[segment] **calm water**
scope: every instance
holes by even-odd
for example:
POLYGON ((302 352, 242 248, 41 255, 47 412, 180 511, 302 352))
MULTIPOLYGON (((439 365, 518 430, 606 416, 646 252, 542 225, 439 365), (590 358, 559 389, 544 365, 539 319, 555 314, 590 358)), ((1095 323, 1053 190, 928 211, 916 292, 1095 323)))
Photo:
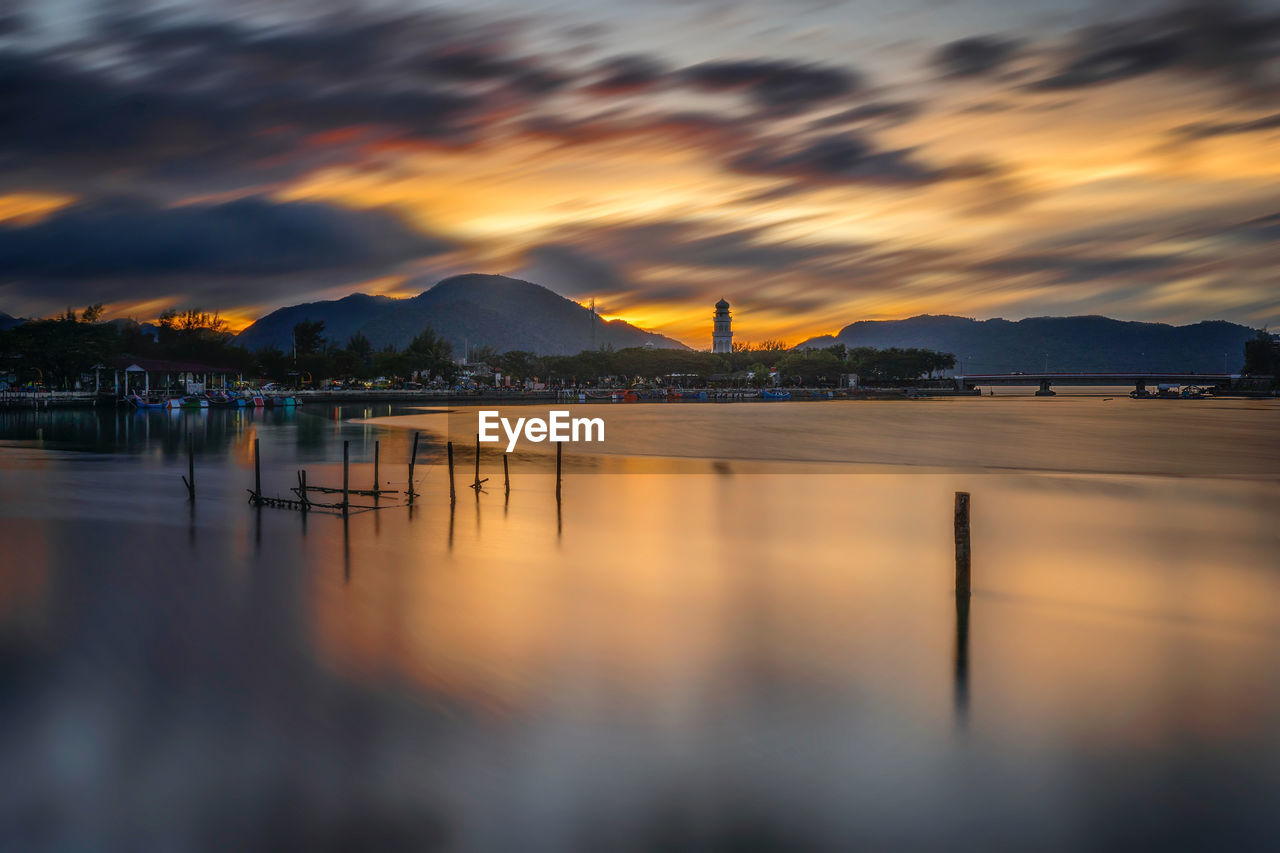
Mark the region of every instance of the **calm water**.
POLYGON ((497 452, 482 456, 483 495, 470 490, 475 413, 420 414, 384 407, 288 412, 0 414, 0 839, 14 849, 721 849, 1274 848, 1280 840, 1280 406, 1273 402, 999 398, 936 401, 585 406, 608 420, 605 446, 568 451, 563 506, 556 508, 552 457, 541 447, 513 454, 508 497, 497 452), (369 488, 374 441, 379 442, 383 487, 404 489, 412 430, 423 430, 417 504, 338 515, 249 508, 253 439, 262 441, 264 493, 285 495, 304 466, 312 483, 340 484, 342 441, 351 442, 353 487, 369 488), (958 488, 973 493, 974 593, 968 612, 958 611, 952 591, 952 498, 958 488), (451 513, 441 442, 458 440, 458 502, 451 513), (185 501, 186 436, 195 443, 197 502, 185 501))

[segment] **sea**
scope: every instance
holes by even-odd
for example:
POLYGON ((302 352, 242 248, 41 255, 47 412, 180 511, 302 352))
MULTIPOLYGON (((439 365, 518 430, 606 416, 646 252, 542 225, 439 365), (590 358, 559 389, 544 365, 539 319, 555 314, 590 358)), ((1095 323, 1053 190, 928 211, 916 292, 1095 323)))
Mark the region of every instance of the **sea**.
POLYGON ((877 401, 358 405, 164 412, 111 409, 0 412, 0 846, 26 850, 882 850, 1277 849, 1280 828, 1280 400, 1130 400, 1126 389, 1060 389, 1060 395, 877 401), (605 441, 564 445, 559 484, 553 444, 522 442, 512 454, 474 441, 481 408, 527 417, 559 409, 605 421, 605 441), (955 596, 955 493, 970 494, 972 595, 955 596), (313 507, 251 506, 257 447, 262 496, 290 502, 305 469, 313 507), (341 512, 344 448, 350 494, 341 512))

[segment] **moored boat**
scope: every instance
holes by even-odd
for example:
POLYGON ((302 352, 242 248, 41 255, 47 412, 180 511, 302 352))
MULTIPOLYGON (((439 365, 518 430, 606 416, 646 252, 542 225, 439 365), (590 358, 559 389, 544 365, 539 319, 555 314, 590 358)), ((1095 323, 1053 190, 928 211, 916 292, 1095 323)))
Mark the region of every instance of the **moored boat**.
POLYGON ((203 396, 208 402, 211 407, 226 407, 236 405, 235 398, 225 392, 209 390, 205 392, 203 396))
POLYGON ((165 409, 166 403, 158 399, 150 398, 145 398, 137 394, 130 394, 126 399, 139 410, 156 409, 165 409))
POLYGON ((790 391, 766 389, 762 391, 762 395, 765 400, 791 400, 791 395, 790 391))
POLYGON ((209 401, 201 396, 188 395, 188 396, 171 398, 163 405, 170 410, 189 409, 205 409, 209 408, 209 401))

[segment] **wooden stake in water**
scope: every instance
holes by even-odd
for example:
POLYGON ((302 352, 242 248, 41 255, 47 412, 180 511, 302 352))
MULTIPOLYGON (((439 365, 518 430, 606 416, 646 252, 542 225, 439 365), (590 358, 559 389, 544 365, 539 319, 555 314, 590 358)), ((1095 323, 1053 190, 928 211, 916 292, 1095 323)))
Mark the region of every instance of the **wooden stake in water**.
POLYGON ((418 450, 419 435, 416 431, 414 434, 413 444, 408 466, 409 481, 407 490, 408 502, 412 503, 416 493, 414 489, 414 472, 418 450))
POLYGON ((450 440, 447 444, 448 467, 450 500, 452 504, 456 500, 455 486, 454 479, 454 465, 453 444, 450 440))
POLYGON ((970 565, 971 557, 970 534, 970 494, 966 492, 955 492, 954 524, 956 581, 955 587, 956 595, 967 599, 970 595, 970 565))
POLYGON ((481 481, 479 476, 480 460, 480 437, 477 433, 476 440, 476 447, 475 454, 473 487, 478 493, 480 488, 481 481))
POLYGON ((302 511, 305 513, 309 508, 309 497, 307 489, 307 474, 304 468, 300 473, 301 498, 302 506, 302 511))
POLYGON ((562 469, 563 447, 563 442, 557 442, 556 486, 556 498, 558 502, 561 500, 562 482, 562 469))
POLYGON ((254 442, 254 460, 255 480, 254 499, 256 503, 261 500, 261 483, 260 460, 260 440, 255 437, 254 442))
POLYGON ((342 509, 344 517, 348 514, 349 500, 349 441, 344 441, 343 448, 343 492, 342 509))
POLYGON ((504 482, 504 489, 505 493, 509 494, 510 486, 508 460, 508 454, 504 453, 503 456, 504 482))
POLYGON ((375 441, 375 446, 373 468, 373 495, 375 503, 378 499, 380 482, 379 473, 380 442, 375 441))

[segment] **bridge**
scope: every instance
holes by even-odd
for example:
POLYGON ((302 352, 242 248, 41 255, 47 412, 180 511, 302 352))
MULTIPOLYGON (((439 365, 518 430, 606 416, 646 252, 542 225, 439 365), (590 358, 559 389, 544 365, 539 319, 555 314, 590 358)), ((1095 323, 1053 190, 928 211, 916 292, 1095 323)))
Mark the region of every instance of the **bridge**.
POLYGON ((1239 374, 1211 373, 1100 372, 1041 372, 1036 373, 984 374, 966 374, 953 376, 958 391, 974 387, 1000 385, 1007 386, 1039 386, 1036 395, 1050 396, 1055 393, 1050 387, 1054 384, 1085 386, 1111 386, 1133 384, 1138 392, 1144 392, 1149 384, 1155 384, 1212 386, 1230 382, 1239 378, 1239 374))

